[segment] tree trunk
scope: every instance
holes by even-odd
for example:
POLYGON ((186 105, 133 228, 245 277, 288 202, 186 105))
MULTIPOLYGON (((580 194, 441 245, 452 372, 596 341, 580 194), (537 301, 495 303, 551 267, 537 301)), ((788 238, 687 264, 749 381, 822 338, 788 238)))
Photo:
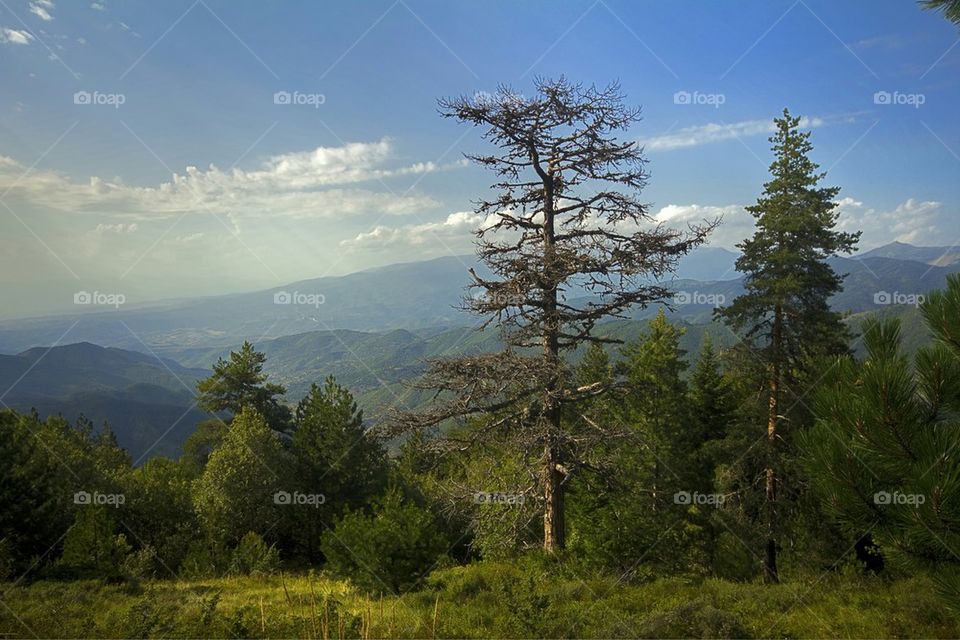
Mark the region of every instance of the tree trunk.
POLYGON ((564 506, 564 489, 562 485, 562 475, 557 468, 556 452, 548 445, 545 452, 544 483, 544 496, 545 500, 544 519, 544 550, 551 553, 563 550, 565 545, 564 506))
POLYGON ((545 443, 543 477, 544 503, 544 549, 551 553, 563 550, 565 543, 563 477, 557 466, 562 462, 560 446, 557 440, 561 429, 561 411, 556 395, 560 362, 559 353, 559 325, 557 309, 557 292, 555 256, 554 199, 554 168, 551 161, 543 178, 544 188, 544 214, 543 231, 544 253, 544 324, 543 342, 544 354, 554 373, 550 378, 544 391, 544 431, 545 443))
POLYGON ((774 309, 774 315, 772 331, 772 357, 769 390, 767 436, 767 465, 765 483, 766 517, 767 537, 764 564, 764 581, 768 583, 779 583, 777 560, 776 530, 777 524, 776 502, 777 496, 777 481, 775 469, 777 431, 779 417, 779 403, 781 368, 780 360, 782 336, 782 308, 777 304, 774 309))

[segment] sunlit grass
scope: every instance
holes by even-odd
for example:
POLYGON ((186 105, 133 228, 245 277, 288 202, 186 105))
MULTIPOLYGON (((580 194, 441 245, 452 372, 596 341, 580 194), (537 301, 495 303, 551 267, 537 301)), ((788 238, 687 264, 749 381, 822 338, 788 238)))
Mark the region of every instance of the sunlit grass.
POLYGON ((919 577, 893 582, 874 577, 833 575, 792 581, 773 586, 708 579, 667 578, 637 585, 619 585, 613 577, 561 575, 522 563, 485 563, 435 572, 422 590, 400 596, 362 593, 346 583, 321 575, 281 575, 181 581, 166 580, 148 581, 139 586, 107 585, 94 581, 70 582, 41 581, 27 586, 5 585, 0 615, 0 635, 7 637, 270 637, 322 639, 338 638, 545 637, 826 637, 882 638, 903 637, 958 637, 960 628, 941 605, 930 581, 919 577))

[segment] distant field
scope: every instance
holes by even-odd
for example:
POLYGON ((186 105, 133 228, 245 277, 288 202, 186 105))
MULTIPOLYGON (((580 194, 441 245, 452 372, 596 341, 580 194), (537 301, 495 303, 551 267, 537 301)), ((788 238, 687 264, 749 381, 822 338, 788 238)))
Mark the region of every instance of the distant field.
POLYGON ((960 628, 942 607, 930 582, 919 578, 893 582, 871 577, 828 576, 771 586, 711 580, 662 579, 637 586, 617 585, 613 578, 549 577, 508 564, 484 563, 434 572, 422 590, 398 597, 361 594, 345 583, 318 576, 279 576, 181 581, 149 581, 137 588, 93 582, 38 582, 28 586, 4 585, 0 611, 0 637, 166 637, 401 638, 492 637, 746 637, 947 638, 960 636, 960 628))

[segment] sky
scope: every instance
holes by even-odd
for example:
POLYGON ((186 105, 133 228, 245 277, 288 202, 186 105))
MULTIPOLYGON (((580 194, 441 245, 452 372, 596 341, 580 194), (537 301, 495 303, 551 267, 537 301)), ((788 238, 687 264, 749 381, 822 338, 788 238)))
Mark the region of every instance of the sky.
POLYGON ((585 84, 619 81, 629 103, 642 107, 643 120, 623 135, 644 145, 652 178, 643 195, 656 219, 677 226, 723 215, 710 244, 731 249, 752 231, 752 218, 742 209, 758 198, 768 173, 771 121, 787 106, 813 134, 813 158, 828 173, 826 184, 839 186, 840 226, 863 231, 863 249, 897 241, 945 247, 960 242, 960 29, 909 0, 875 0, 869 3, 828 0, 469 2, 407 0, 261 3, 228 1, 0 0, 0 316, 24 316, 70 309, 75 291, 121 292, 129 302, 247 291, 395 263, 471 252, 477 217, 472 202, 486 195, 493 177, 464 160, 462 153, 491 151, 476 129, 438 116, 438 97, 492 93, 502 83, 521 95, 532 91, 534 77, 565 77, 585 84))

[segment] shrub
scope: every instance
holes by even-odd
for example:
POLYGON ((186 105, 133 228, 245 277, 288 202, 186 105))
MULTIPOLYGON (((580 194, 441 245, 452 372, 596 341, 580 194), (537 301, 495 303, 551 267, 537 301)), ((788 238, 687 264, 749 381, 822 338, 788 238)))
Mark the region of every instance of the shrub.
POLYGON ((194 542, 189 548, 180 566, 179 575, 185 579, 216 577, 222 576, 229 567, 231 558, 228 550, 218 545, 211 545, 201 542, 194 542))
POLYGON ((372 591, 385 591, 400 593, 414 588, 445 553, 447 543, 430 511, 404 499, 398 489, 391 489, 383 498, 375 502, 372 515, 357 510, 349 512, 337 521, 333 530, 325 533, 322 538, 321 547, 330 570, 336 574, 349 578, 360 587, 372 591))
POLYGON ((279 567, 279 553, 273 545, 268 546, 260 536, 253 532, 249 532, 242 539, 233 552, 229 569, 229 573, 233 575, 268 575, 276 571, 279 567))
POLYGON ((74 524, 70 527, 65 536, 62 555, 55 568, 55 573, 70 577, 117 579, 124 576, 123 565, 131 549, 123 534, 116 534, 114 521, 103 506, 91 506, 79 509, 76 513, 74 524))

